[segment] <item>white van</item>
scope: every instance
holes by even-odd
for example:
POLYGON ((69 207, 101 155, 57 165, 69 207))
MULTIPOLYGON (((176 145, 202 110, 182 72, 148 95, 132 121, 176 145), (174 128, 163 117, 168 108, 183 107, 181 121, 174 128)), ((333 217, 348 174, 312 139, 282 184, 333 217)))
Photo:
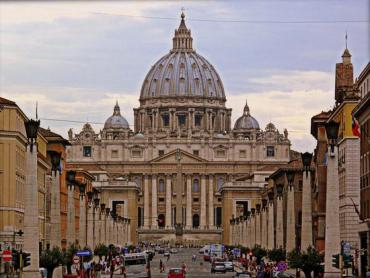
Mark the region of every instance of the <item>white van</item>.
POLYGON ((126 277, 129 278, 150 278, 151 276, 150 265, 147 254, 143 253, 128 253, 130 254, 125 254, 123 257, 123 265, 125 268, 126 277))

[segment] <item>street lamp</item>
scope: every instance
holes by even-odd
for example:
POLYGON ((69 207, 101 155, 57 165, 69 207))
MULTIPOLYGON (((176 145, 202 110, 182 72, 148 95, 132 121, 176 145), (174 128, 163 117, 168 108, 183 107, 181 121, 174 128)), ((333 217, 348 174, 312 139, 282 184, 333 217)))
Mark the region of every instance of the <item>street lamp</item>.
POLYGON ((277 184, 279 185, 276 185, 277 194, 280 198, 281 197, 283 193, 284 185, 282 184, 277 184))
POLYGON ((60 166, 61 154, 60 152, 52 151, 48 151, 48 153, 50 156, 52 167, 52 172, 53 170, 55 174, 57 172, 55 171, 60 171, 60 166))
POLYGON ((75 183, 75 179, 76 171, 70 170, 68 171, 67 172, 67 177, 68 185, 70 188, 71 190, 72 188, 73 187, 75 183))
POLYGON ((35 120, 31 119, 29 120, 24 122, 26 131, 27 138, 30 145, 30 152, 34 151, 33 150, 33 145, 36 141, 38 131, 40 124, 40 120, 35 120))
POLYGON ((329 144, 331 149, 331 153, 334 153, 334 146, 336 145, 338 137, 338 133, 340 124, 339 123, 334 121, 330 121, 330 122, 325 123, 325 128, 328 141, 329 144))
POLYGON ((292 169, 291 171, 287 171, 286 174, 287 180, 289 185, 292 185, 294 180, 295 173, 292 169))
POLYGON ((306 173, 306 178, 308 174, 309 169, 310 170, 312 158, 313 157, 312 153, 306 152, 305 153, 301 153, 301 156, 304 170, 306 173))
POLYGON ((86 183, 78 182, 77 180, 77 184, 79 189, 81 199, 83 199, 84 194, 85 196, 86 183))

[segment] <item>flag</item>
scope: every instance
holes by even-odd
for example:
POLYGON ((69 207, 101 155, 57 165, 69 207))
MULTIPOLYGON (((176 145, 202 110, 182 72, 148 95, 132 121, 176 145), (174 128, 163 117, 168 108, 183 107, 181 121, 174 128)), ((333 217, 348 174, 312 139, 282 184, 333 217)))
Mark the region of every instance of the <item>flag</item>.
POLYGON ((361 135, 360 127, 358 122, 356 118, 352 115, 352 132, 354 136, 360 137, 361 135))

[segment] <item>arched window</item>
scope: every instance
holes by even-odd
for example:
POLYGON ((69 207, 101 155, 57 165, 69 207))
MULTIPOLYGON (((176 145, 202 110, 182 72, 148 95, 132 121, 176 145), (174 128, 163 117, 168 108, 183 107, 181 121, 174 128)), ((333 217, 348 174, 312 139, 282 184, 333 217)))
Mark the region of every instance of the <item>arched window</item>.
POLYGON ((193 222, 192 224, 193 228, 198 228, 199 226, 199 216, 198 214, 194 214, 193 217, 193 222))
POLYGON ((199 188, 200 190, 199 185, 199 180, 198 179, 194 179, 193 182, 193 192, 199 192, 199 188))
POLYGON ((217 180, 217 190, 219 191, 220 190, 224 183, 223 177, 218 177, 217 180))
POLYGON ((165 192, 165 184, 163 179, 160 179, 159 182, 159 192, 161 193, 165 192))

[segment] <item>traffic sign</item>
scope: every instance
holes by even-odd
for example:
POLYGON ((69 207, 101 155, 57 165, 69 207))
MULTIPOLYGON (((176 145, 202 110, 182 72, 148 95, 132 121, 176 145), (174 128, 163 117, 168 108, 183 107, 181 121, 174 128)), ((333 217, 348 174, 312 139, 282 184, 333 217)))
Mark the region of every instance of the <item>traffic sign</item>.
POLYGON ((343 249, 343 254, 348 256, 351 255, 351 246, 349 242, 344 242, 342 243, 343 249))
POLYGON ((3 257, 4 262, 11 262, 12 260, 12 251, 10 250, 4 250, 2 254, 2 259, 3 257))
POLYGON ((81 250, 77 252, 76 255, 77 256, 82 257, 86 256, 90 256, 91 255, 91 251, 89 250, 81 250))
POLYGON ((79 264, 80 262, 80 260, 78 256, 74 256, 73 259, 73 263, 75 264, 79 264))

